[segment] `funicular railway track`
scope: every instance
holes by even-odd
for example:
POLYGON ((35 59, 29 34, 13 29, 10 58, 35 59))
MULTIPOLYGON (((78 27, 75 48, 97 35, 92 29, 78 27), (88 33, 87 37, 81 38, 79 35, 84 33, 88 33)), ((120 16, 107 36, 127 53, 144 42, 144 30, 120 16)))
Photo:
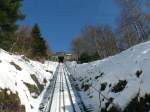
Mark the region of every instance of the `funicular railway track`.
POLYGON ((68 82, 69 80, 67 78, 66 72, 63 65, 62 63, 59 69, 58 75, 56 83, 54 95, 52 105, 50 109, 50 112, 75 112, 79 112, 79 109, 76 111, 75 106, 74 102, 73 104, 72 96, 70 90, 71 92, 71 88, 69 86, 68 82))
POLYGON ((53 86, 50 88, 51 90, 48 100, 44 109, 42 109, 44 110, 39 112, 81 112, 79 107, 75 99, 75 97, 73 93, 73 91, 71 87, 67 73, 67 72, 64 65, 63 64, 59 64, 58 70, 56 71, 57 75, 56 73, 53 80, 53 86))

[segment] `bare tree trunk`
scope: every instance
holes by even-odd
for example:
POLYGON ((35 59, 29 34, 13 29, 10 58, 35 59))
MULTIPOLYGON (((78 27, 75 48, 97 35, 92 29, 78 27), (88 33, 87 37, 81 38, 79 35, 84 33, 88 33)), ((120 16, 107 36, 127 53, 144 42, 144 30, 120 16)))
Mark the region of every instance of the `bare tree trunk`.
POLYGON ((144 41, 147 37, 146 36, 146 34, 142 24, 139 22, 138 24, 141 31, 142 37, 144 41))
POLYGON ((101 57, 100 48, 99 42, 97 41, 99 41, 95 35, 94 37, 95 43, 97 52, 99 56, 100 57, 101 57))

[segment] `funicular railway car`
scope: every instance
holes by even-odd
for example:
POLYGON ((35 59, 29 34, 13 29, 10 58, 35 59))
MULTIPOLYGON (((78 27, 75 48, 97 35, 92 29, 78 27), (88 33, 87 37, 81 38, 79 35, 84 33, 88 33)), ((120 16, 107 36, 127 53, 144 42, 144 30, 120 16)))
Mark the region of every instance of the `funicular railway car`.
POLYGON ((59 56, 58 59, 59 59, 59 63, 63 63, 64 61, 64 56, 59 56))

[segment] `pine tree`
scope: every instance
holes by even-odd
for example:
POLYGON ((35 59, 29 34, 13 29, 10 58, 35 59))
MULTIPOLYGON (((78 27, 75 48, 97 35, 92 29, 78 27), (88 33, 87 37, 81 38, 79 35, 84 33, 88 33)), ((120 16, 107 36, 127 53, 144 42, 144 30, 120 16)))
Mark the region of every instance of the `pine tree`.
POLYGON ((20 8, 22 4, 21 5, 21 0, 0 0, 0 47, 6 50, 10 50, 15 39, 15 36, 13 35, 15 31, 17 28, 16 21, 20 19, 23 19, 24 17, 21 12, 20 9, 20 8))
POLYGON ((35 58, 42 58, 47 56, 47 48, 46 43, 42 36, 41 35, 39 27, 37 24, 35 24, 32 30, 32 34, 31 32, 32 36, 32 38, 33 38, 31 47, 32 51, 32 56, 30 57, 35 58))

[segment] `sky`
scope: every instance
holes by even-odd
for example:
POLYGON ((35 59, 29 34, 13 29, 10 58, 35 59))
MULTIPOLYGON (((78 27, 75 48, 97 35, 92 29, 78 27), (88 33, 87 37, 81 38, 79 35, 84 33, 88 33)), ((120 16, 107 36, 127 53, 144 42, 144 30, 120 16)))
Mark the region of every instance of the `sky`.
POLYGON ((61 52, 59 51, 70 52, 71 50, 71 43, 73 39, 74 38, 78 36, 83 28, 87 25, 95 25, 106 24, 115 27, 119 13, 119 9, 115 3, 111 0, 24 0, 23 3, 22 11, 26 16, 26 17, 23 21, 19 22, 20 24, 25 25, 32 25, 32 26, 36 23, 38 23, 40 27, 43 37, 48 41, 49 45, 53 52, 61 52))

